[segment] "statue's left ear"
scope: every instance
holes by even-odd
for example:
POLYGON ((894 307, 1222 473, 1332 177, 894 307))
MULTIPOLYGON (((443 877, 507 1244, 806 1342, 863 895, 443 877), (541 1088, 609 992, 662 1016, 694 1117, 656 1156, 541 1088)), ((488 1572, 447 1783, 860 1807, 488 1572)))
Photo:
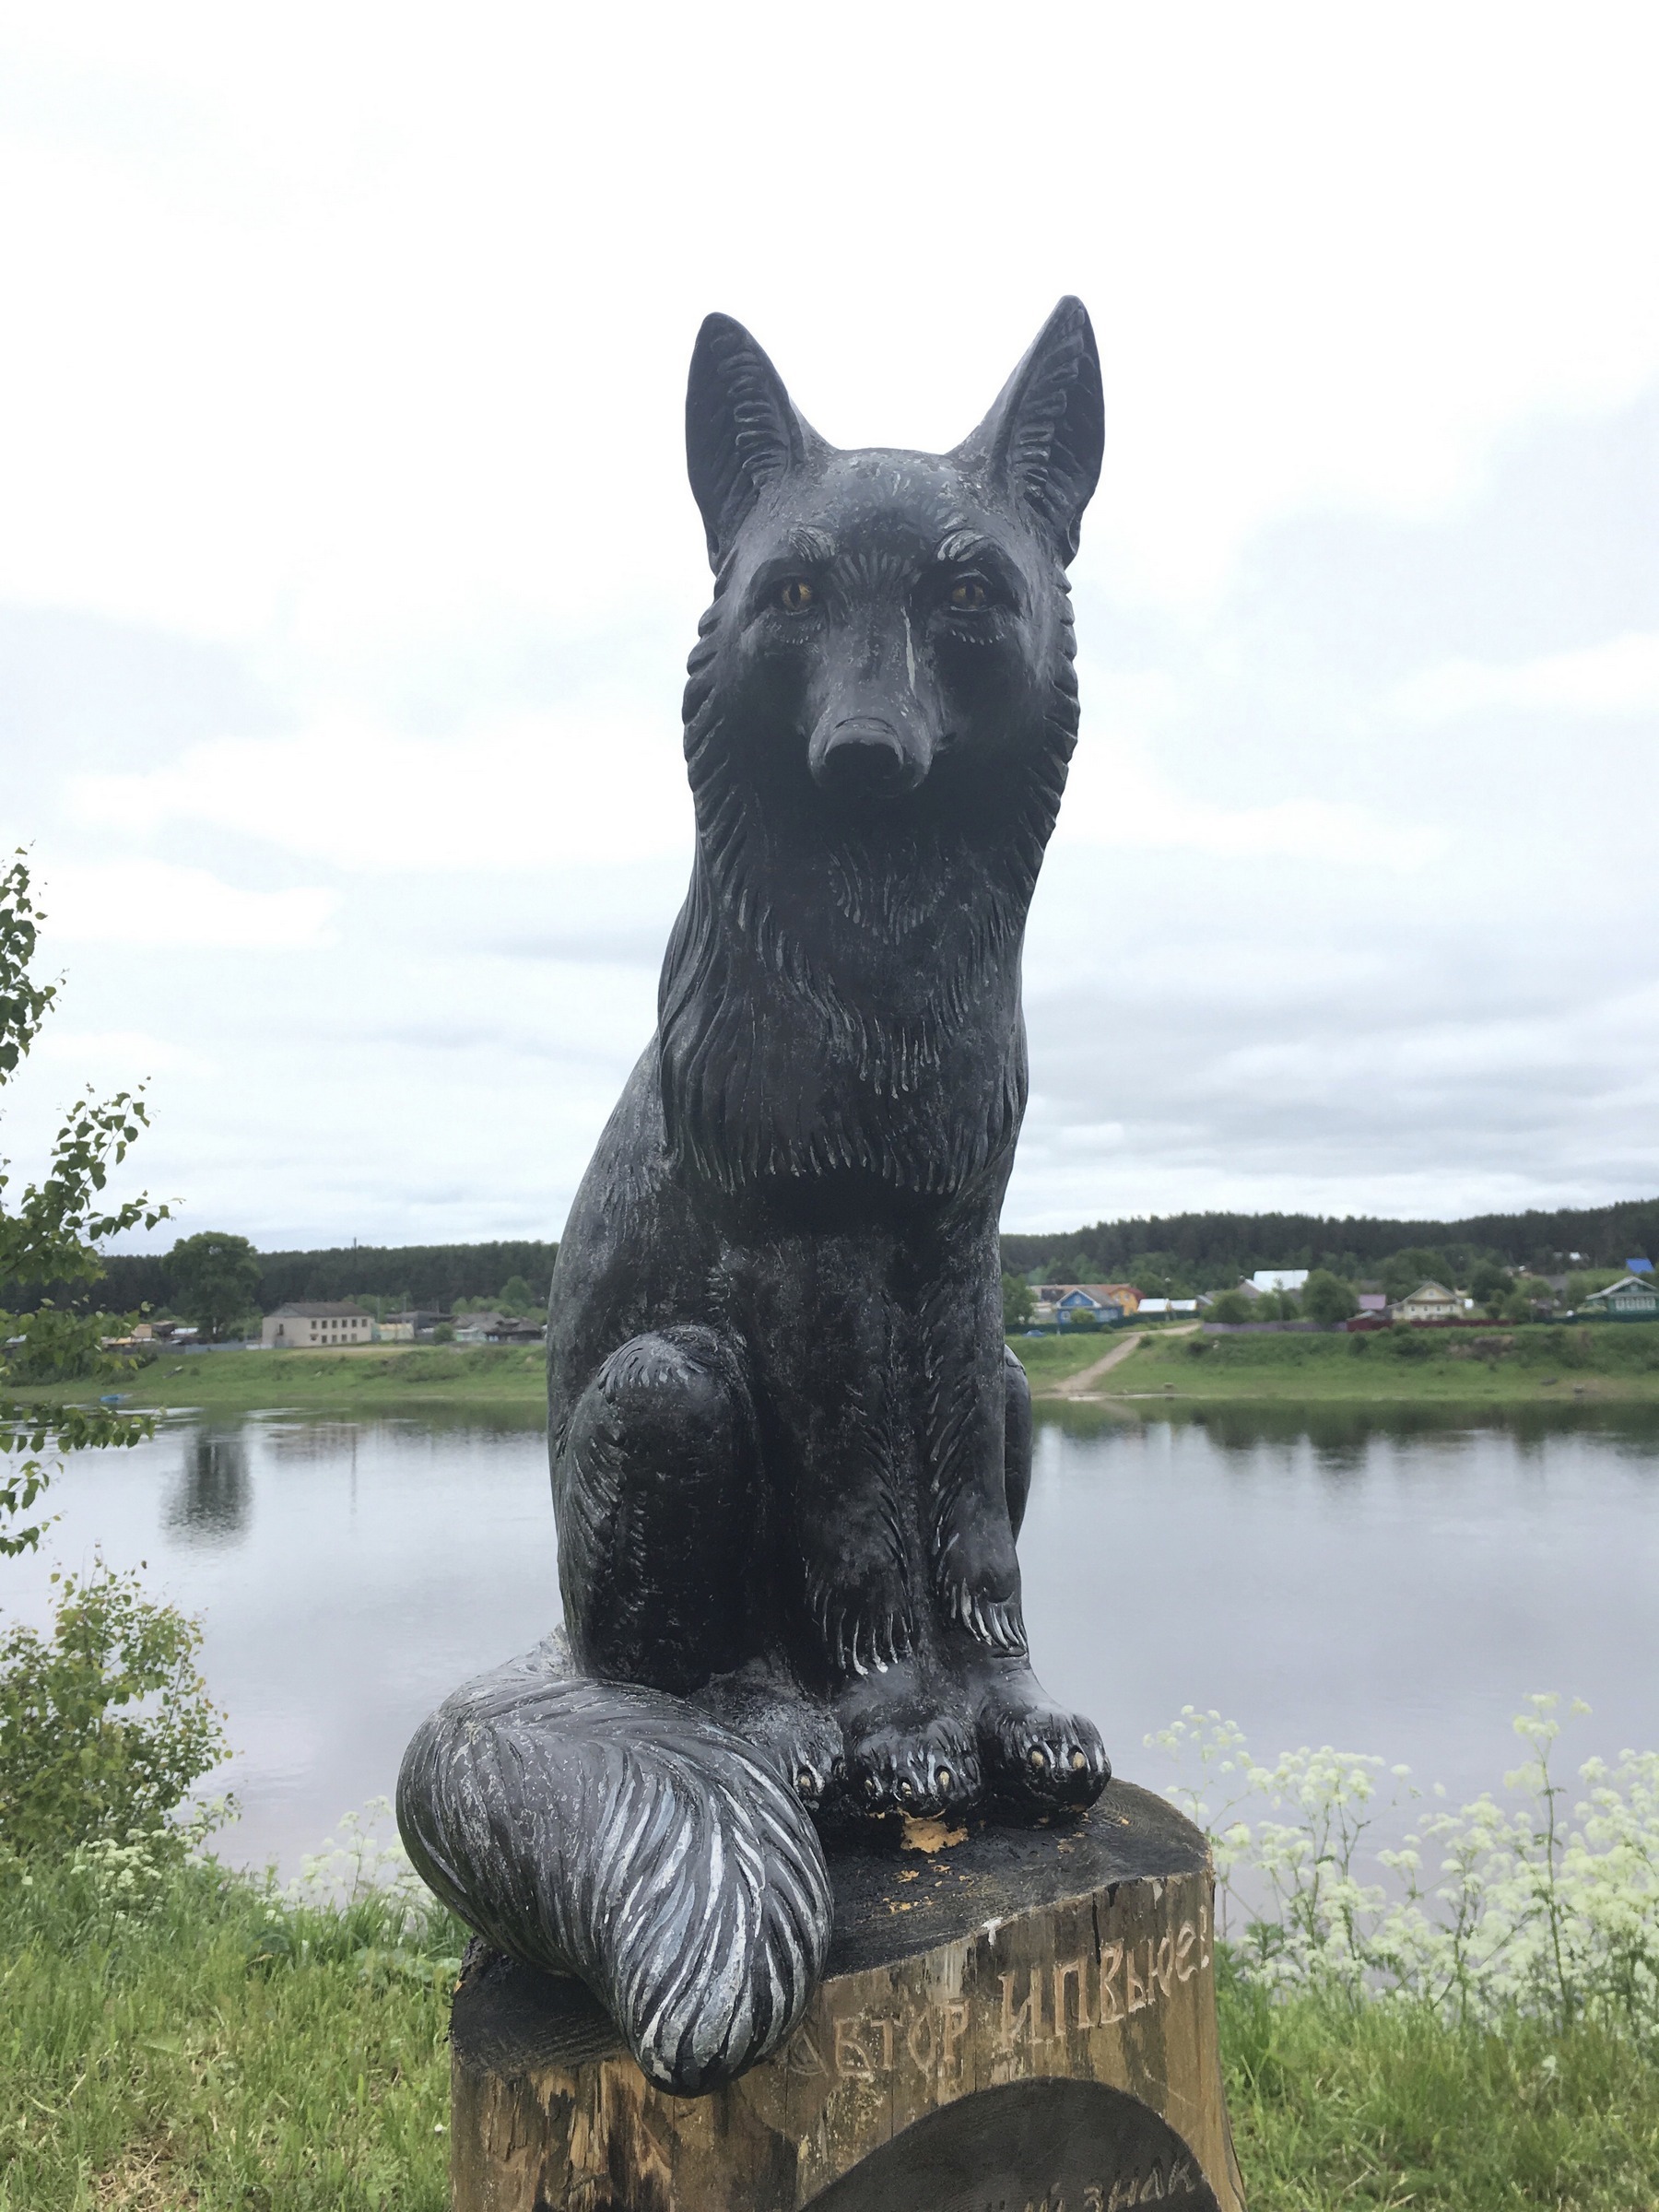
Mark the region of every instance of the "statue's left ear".
POLYGON ((771 359, 745 326, 724 314, 710 314, 700 328, 691 363, 686 409, 688 467, 692 488, 704 520, 711 567, 718 571, 738 531, 763 489, 800 465, 816 436, 799 415, 771 359))
POLYGON ((1098 482, 1103 450, 1103 399, 1099 355, 1089 318, 1080 300, 1069 295, 1059 302, 982 424, 956 452, 959 460, 983 464, 1030 511, 1054 543, 1065 564, 1077 553, 1082 514, 1098 482))

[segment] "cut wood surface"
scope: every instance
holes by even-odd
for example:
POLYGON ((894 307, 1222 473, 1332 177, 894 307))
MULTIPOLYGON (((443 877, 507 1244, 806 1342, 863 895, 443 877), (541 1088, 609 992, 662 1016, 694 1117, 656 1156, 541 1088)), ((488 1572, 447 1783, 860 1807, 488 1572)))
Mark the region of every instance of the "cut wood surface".
POLYGON ((453 2212, 995 2212, 1026 2205, 1119 2207, 1172 2200, 1189 2212, 1243 2212, 1219 2077, 1212 1936, 1213 1875, 1204 1836, 1164 1801, 1116 1781, 1089 1812, 1018 1828, 971 1820, 935 1852, 911 1853, 872 1834, 830 1848, 837 1921, 826 1975, 790 2043, 712 2096, 677 2099, 649 2084, 586 1991, 491 1956, 470 1959, 452 2014, 453 2212))

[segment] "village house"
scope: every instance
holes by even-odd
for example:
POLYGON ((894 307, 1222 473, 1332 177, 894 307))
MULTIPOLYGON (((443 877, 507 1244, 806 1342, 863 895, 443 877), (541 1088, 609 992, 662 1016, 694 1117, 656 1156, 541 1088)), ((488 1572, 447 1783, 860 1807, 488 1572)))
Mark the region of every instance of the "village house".
POLYGON ((1394 1318, 1402 1322, 1445 1321, 1461 1317, 1465 1305, 1454 1292, 1433 1281, 1428 1281, 1405 1298, 1396 1301, 1392 1310, 1394 1318))
POLYGON ((1257 1271, 1241 1282, 1239 1288, 1248 1296, 1258 1297, 1268 1294, 1288 1292, 1298 1296, 1305 1287, 1310 1271, 1306 1269, 1267 1269, 1257 1271))
POLYGON ((1585 1301, 1585 1311, 1617 1319, 1632 1320, 1648 1320, 1659 1317, 1659 1287, 1651 1276, 1643 1277, 1628 1273, 1621 1280, 1590 1295, 1585 1301))
POLYGON ((448 1312, 435 1310, 407 1310, 387 1315, 377 1324, 377 1335, 383 1341, 409 1341, 431 1337, 438 1327, 449 1323, 452 1318, 448 1312))
POLYGON ((454 1341, 457 1345, 497 1344, 534 1344, 543 1341, 547 1330, 542 1320, 503 1314, 493 1310, 457 1315, 454 1325, 454 1341))
POLYGON ((265 1348, 312 1348, 365 1344, 373 1342, 374 1318, 354 1301, 294 1302, 281 1307, 263 1319, 261 1342, 265 1348))
POLYGON ((459 1345, 475 1345, 488 1342, 490 1331, 498 1326, 501 1317, 494 1310, 455 1315, 453 1325, 454 1342, 459 1345))
POLYGON ((1050 1284, 1034 1287, 1034 1321, 1066 1326, 1091 1320, 1102 1324, 1120 1321, 1135 1312, 1140 1296, 1131 1284, 1050 1284))

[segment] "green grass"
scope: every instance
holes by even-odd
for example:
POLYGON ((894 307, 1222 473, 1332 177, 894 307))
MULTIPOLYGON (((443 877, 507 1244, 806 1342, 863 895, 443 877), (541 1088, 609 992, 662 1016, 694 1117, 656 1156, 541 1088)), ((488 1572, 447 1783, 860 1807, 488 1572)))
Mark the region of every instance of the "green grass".
POLYGON ((1111 1352, 1120 1339, 1112 1331, 1085 1331, 1073 1335, 1018 1336, 1010 1340, 1015 1352, 1027 1372, 1034 1393, 1039 1393, 1092 1365, 1111 1352))
MULTIPOLYGON (((225 1351, 159 1359, 138 1368, 121 1386, 124 1403, 135 1407, 180 1406, 224 1413, 274 1407, 332 1410, 411 1410, 424 1406, 510 1407, 539 1412, 546 1401, 545 1357, 540 1347, 381 1347, 338 1351, 225 1351)), ((43 1394, 19 1390, 21 1399, 43 1394)))
MULTIPOLYGON (((371 1900, 341 1912, 277 1906, 253 1883, 206 1867, 171 1873, 151 1918, 119 1922, 71 1872, 39 1866, 28 1889, 13 1875, 0 1891, 0 2212, 439 2212, 447 2203, 447 2014, 460 1933, 453 1923, 412 1929, 371 1900)), ((1320 2212, 1407 2206, 1433 2212, 1646 2212, 1659 2202, 1659 2065, 1636 2038, 1580 2022, 1565 2032, 1524 2019, 1498 2033, 1449 2027, 1418 2007, 1304 1995, 1276 2002, 1223 1971, 1220 2023, 1230 2113, 1252 2212, 1320 2212)))
POLYGON ((81 2212, 91 2206, 134 2212, 439 2212, 447 2205, 448 2011, 458 1929, 410 1930, 373 1900, 343 1912, 275 1908, 253 1883, 201 1867, 171 1870, 154 1914, 136 1923, 116 1919, 80 1876, 37 1862, 28 1888, 14 1871, 0 1885, 0 2212, 81 2212))
POLYGON ((1220 2025, 1230 2117, 1251 2212, 1343 2212, 1354 2207, 1412 2207, 1414 2212, 1517 2212, 1534 2206, 1555 2212, 1647 2212, 1659 2204, 1659 2062, 1637 2037, 1581 2021, 1564 2031, 1536 2020, 1512 2020, 1501 2031, 1449 2026, 1422 2007, 1306 1994, 1271 2003, 1259 1990, 1223 1976, 1220 2025))
MULTIPOLYGON (((1388 1335, 1296 1335, 1209 1338, 1157 1331, 1097 1386, 1106 1395, 1299 1403, 1323 1400, 1455 1406, 1618 1399, 1659 1402, 1659 1325, 1601 1325, 1413 1333, 1429 1349, 1424 1357, 1400 1357, 1388 1335)), ((342 1351, 210 1353, 156 1360, 136 1370, 124 1388, 133 1407, 176 1406, 224 1414, 274 1406, 341 1412, 495 1409, 517 1418, 537 1417, 545 1403, 544 1357, 540 1347, 380 1347, 342 1351)), ((1113 1348, 1112 1332, 1016 1338, 1013 1345, 1040 1396, 1113 1348)))
MULTIPOLYGON (((220 1352, 159 1358, 138 1368, 120 1385, 125 1404, 136 1408, 175 1406, 226 1413, 278 1407, 338 1412, 385 1410, 407 1413, 423 1407, 498 1408, 538 1414, 546 1406, 545 1354, 540 1347, 379 1347, 350 1350, 220 1352)), ((1110 1332, 1092 1332, 1071 1337, 1020 1337, 1014 1346, 1038 1391, 1088 1366, 1113 1348, 1110 1332)), ((24 1388, 16 1394, 22 1400, 50 1394, 24 1388)))
POLYGON ((1601 1324, 1578 1328, 1547 1324, 1512 1329, 1410 1332, 1412 1357, 1394 1349, 1394 1332, 1369 1335, 1154 1337, 1100 1381, 1101 1393, 1118 1397, 1158 1394, 1214 1400, 1345 1401, 1457 1406, 1617 1400, 1659 1401, 1659 1326, 1601 1324))

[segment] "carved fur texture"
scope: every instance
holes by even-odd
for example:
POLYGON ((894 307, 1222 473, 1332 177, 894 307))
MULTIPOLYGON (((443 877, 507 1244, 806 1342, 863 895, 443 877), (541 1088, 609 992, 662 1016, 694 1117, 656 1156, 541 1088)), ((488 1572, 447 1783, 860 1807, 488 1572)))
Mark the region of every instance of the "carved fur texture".
POLYGON ((597 1684, 573 1677, 557 1653, 545 1647, 456 1691, 418 1730, 406 1755, 398 1784, 398 1819, 413 1863, 436 1893, 500 1950, 543 1970, 580 1976, 613 2016, 643 2072, 658 2085, 689 2095, 711 2090, 761 2058, 792 2031, 821 1971, 832 1921, 828 1877, 818 1836, 801 1806, 738 1740, 677 1699, 641 1688, 597 1684))
POLYGON ((1031 1475, 1029 1388, 1002 1335, 997 1223, 1028 1092, 1019 970, 1026 918, 1079 730, 1067 566, 1101 460, 1101 385, 1092 334, 1079 301, 1062 301, 972 436, 948 454, 836 450, 806 423, 764 350, 729 317, 709 317, 696 345, 687 399, 687 455, 715 581, 688 667, 682 718, 698 837, 690 886, 662 966, 657 1028, 604 1132, 562 1235, 549 1304, 549 1448, 565 1623, 584 1686, 511 1670, 453 1699, 412 1747, 401 1799, 412 1853, 462 1916, 510 1952, 579 1972, 606 1998, 652 2078, 688 2093, 730 2077, 783 2034, 824 1955, 829 1900, 811 1823, 1090 1803, 1111 1771, 1094 1724, 1050 1700, 1030 1669, 1016 1540, 1031 1475))

